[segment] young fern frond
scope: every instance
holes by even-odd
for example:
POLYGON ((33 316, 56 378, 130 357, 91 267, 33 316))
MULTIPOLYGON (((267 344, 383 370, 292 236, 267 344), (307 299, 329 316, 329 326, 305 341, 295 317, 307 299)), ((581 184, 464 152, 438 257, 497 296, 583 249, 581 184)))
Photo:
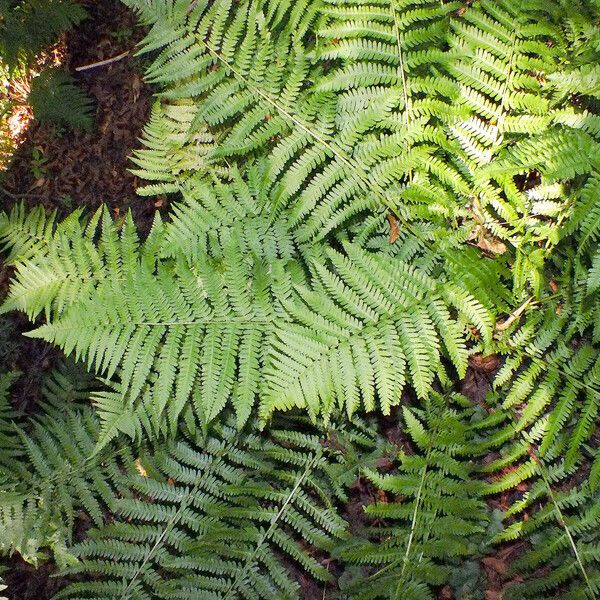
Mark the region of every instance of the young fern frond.
MULTIPOLYGON (((190 136, 188 135, 195 113, 195 105, 190 101, 174 105, 156 104, 149 120, 144 129, 142 140, 144 148, 134 151, 131 159, 139 168, 132 169, 133 174, 148 182, 137 190, 138 195, 153 195, 179 192, 195 185, 194 180, 187 186, 186 182, 199 172, 203 174, 207 172, 209 165, 208 156, 215 140, 208 130, 201 130, 190 136)), ((211 165, 213 169, 217 171, 216 165, 211 165)))

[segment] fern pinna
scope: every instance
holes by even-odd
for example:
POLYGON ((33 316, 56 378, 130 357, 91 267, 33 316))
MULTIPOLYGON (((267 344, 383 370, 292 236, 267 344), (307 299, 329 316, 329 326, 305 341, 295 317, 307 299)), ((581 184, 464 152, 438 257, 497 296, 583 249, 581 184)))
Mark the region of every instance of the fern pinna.
POLYGON ((17 207, 0 217, 0 237, 15 274, 2 311, 21 310, 37 323, 30 335, 53 343, 101 378, 90 393, 92 407, 50 408, 32 424, 13 412, 6 401, 0 407, 0 485, 8 506, 0 513, 13 532, 2 549, 39 560, 48 547, 71 579, 58 597, 293 598, 300 594, 293 573, 299 568, 321 581, 338 578, 337 593, 346 598, 428 598, 450 584, 458 596, 485 586, 477 561, 500 543, 523 542, 514 580, 507 574, 506 597, 597 597, 597 435, 599 386, 598 331, 600 276, 599 224, 599 7, 595 0, 438 2, 427 0, 125 0, 149 30, 139 49, 153 59, 145 77, 160 89, 132 168, 146 183, 142 195, 169 194, 171 212, 142 241, 130 216, 115 222, 104 208, 89 217, 78 211, 65 219, 17 207), (366 529, 350 533, 340 514, 357 477, 369 484, 379 500, 365 509, 366 529), (498 366, 487 398, 466 399, 454 393, 459 381, 489 354, 498 366), (55 485, 68 510, 47 509, 43 488, 46 475, 90 464, 93 474, 55 485), (357 422, 357 413, 385 414, 402 436, 392 444, 373 432, 382 422, 357 422), (76 510, 88 515, 94 526, 77 541, 72 532, 76 510), (72 448, 59 428, 88 432, 72 448), (41 447, 54 459, 50 471, 38 460, 41 447), (17 426, 19 441, 6 434, 17 426))

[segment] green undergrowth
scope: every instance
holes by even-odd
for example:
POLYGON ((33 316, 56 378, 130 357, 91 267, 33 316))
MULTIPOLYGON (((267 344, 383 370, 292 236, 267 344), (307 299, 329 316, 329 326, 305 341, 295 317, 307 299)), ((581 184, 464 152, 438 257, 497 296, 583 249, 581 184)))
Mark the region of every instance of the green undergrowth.
POLYGON ((169 215, 156 217, 149 235, 141 238, 130 215, 115 220, 104 207, 91 214, 78 210, 62 221, 43 210, 18 207, 0 217, 0 239, 14 275, 1 312, 22 311, 33 323, 28 335, 58 347, 71 360, 49 378, 36 416, 17 415, 9 402, 13 374, 5 374, 0 415, 0 496, 1 550, 37 564, 52 559, 63 579, 57 598, 297 599, 317 588, 326 598, 419 600, 452 590, 453 598, 484 598, 486 590, 506 598, 597 598, 600 594, 598 412, 600 405, 600 28, 600 8, 594 0, 437 2, 426 0, 195 0, 125 0, 150 30, 138 50, 153 57, 145 78, 159 90, 131 170, 146 182, 140 194, 168 196, 169 215), (500 590, 491 590, 484 565, 508 547, 514 551, 500 590), (461 380, 486 377, 492 382, 486 396, 458 392, 461 380))

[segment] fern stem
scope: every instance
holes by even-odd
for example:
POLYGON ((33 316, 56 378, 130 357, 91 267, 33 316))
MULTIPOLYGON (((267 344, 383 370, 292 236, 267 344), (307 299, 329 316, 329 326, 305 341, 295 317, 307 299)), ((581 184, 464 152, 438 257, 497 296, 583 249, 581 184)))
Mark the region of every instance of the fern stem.
POLYGON ((131 50, 127 50, 111 58, 80 66, 73 69, 78 72, 89 70, 94 68, 111 64, 120 60, 130 55, 131 50))
POLYGON ((411 520, 411 530, 408 538, 406 550, 404 556, 401 558, 393 561, 375 573, 366 578, 366 580, 376 579, 397 566, 402 561, 402 567, 398 583, 396 588, 395 597, 399 599, 400 587, 403 582, 404 575, 408 561, 416 529, 418 513, 420 509, 421 499, 427 471, 427 466, 424 466, 420 482, 415 499, 415 505, 411 520))
POLYGON ((161 546, 166 536, 189 504, 193 495, 199 487, 197 483, 187 494, 181 497, 181 502, 178 509, 167 522, 153 545, 144 556, 143 559, 134 572, 127 586, 120 596, 121 600, 127 600, 131 597, 129 592, 145 566, 161 546))
MULTIPOLYGON (((394 33, 397 45, 399 58, 399 69, 404 101, 403 120, 407 127, 409 123, 409 114, 412 104, 407 85, 405 70, 404 55, 401 42, 401 36, 399 26, 397 13, 395 5, 395 0, 390 0, 390 4, 394 25, 394 33)), ((405 150, 408 154, 409 148, 409 143, 408 138, 406 138, 405 145, 405 150)), ((408 174, 409 181, 412 181, 413 177, 412 170, 408 174)))
POLYGON ((408 113, 411 107, 411 100, 409 96, 405 74, 404 57, 402 46, 397 14, 395 6, 395 0, 390 0, 390 5, 394 23, 394 32, 397 44, 399 57, 399 68, 404 100, 404 114, 403 116, 406 124, 408 124, 408 113))
MULTIPOLYGON (((151 559, 162 544, 166 536, 188 506, 197 490, 200 488, 204 475, 202 472, 198 477, 197 481, 187 493, 181 497, 181 501, 177 509, 170 519, 169 519, 160 533, 157 537, 155 542, 145 555, 143 559, 134 572, 127 586, 119 598, 122 600, 128 600, 130 596, 128 595, 134 584, 145 566, 151 559)), ((229 443, 224 445, 220 452, 215 453, 213 462, 228 454, 241 432, 238 432, 229 443)))
POLYGON ((427 470, 427 465, 424 466, 422 475, 415 502, 411 523, 411 528, 404 557, 401 571, 395 594, 396 598, 399 598, 399 594, 401 590, 401 586, 404 581, 404 576, 416 530, 418 513, 420 508, 422 493, 425 481, 427 470))
POLYGON ((288 506, 305 479, 312 470, 321 457, 321 451, 319 450, 308 463, 304 471, 298 478, 294 486, 286 498, 279 511, 272 519, 269 528, 264 532, 251 555, 247 559, 242 569, 238 570, 236 577, 228 588, 222 600, 228 600, 236 590, 239 582, 245 575, 248 569, 251 565, 254 559, 267 540, 269 539, 277 524, 285 512, 288 506))
MULTIPOLYGON (((582 561, 574 539, 567 524, 561 509, 557 501, 547 476, 544 465, 540 457, 532 449, 530 454, 537 465, 547 490, 555 511, 558 524, 562 527, 566 535, 580 571, 592 598, 596 600, 597 596, 591 583, 584 565, 582 561)), ((529 444, 533 445, 533 440, 524 432, 522 432, 523 437, 529 444)))

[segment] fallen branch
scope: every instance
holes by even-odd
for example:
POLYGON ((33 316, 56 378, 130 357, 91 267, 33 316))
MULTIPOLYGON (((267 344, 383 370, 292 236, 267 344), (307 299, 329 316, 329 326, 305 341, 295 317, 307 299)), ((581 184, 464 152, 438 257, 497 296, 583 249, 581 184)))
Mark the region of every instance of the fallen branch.
POLYGON ((118 61, 130 55, 131 51, 128 50, 116 56, 111 58, 89 64, 80 66, 73 69, 78 72, 89 70, 98 67, 104 66, 118 61))
POLYGON ((0 187, 0 192, 9 198, 13 200, 19 200, 23 198, 41 198, 46 197, 42 194, 20 193, 14 193, 9 191, 3 187, 0 187))

